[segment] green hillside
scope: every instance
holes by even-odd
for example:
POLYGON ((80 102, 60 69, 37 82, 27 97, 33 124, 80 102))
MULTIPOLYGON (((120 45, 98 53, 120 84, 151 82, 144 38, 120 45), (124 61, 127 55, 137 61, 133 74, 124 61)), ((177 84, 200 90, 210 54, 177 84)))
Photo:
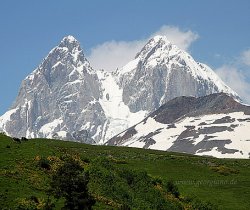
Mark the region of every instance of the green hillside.
POLYGON ((56 209, 61 209, 65 203, 63 198, 57 199, 49 194, 51 178, 62 164, 70 158, 78 162, 83 166, 85 172, 89 174, 89 181, 88 185, 89 193, 93 196, 96 202, 92 209, 212 209, 216 208, 221 209, 249 209, 250 203, 250 160, 219 159, 207 157, 200 157, 176 153, 120 147, 98 146, 55 140, 41 139, 36 139, 25 141, 19 143, 4 135, 0 134, 0 209, 44 209, 49 195, 50 203, 54 204, 56 209), (169 187, 173 183, 174 189, 169 187), (181 195, 175 194, 176 190, 181 195))

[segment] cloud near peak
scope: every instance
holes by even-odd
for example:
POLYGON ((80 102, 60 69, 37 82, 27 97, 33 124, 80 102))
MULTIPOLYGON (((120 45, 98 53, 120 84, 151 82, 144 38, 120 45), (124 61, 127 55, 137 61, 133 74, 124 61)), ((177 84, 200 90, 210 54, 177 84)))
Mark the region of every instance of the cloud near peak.
MULTIPOLYGON (((183 30, 178 27, 174 26, 163 25, 159 30, 151 34, 148 38, 139 40, 125 41, 117 41, 113 40, 105 42, 96 46, 92 48, 89 55, 87 56, 92 66, 96 69, 104 69, 108 71, 113 71, 123 66, 133 59, 136 55, 148 41, 151 38, 157 35, 163 35, 167 37, 169 41, 176 45, 183 50, 188 51, 191 44, 199 38, 198 34, 190 30, 183 30)), ((250 69, 250 49, 243 51, 240 55, 240 57, 236 58, 236 61, 231 64, 226 63, 214 71, 219 75, 223 81, 239 94, 243 101, 250 104, 250 85, 249 81, 250 69), (242 65, 243 67, 248 67, 242 69, 242 65)), ((216 56, 221 57, 219 54, 216 56)))
POLYGON ((241 62, 243 62, 243 64, 247 65, 245 66, 250 66, 250 49, 248 50, 246 50, 241 53, 241 62))
POLYGON ((197 33, 193 32, 190 30, 184 31, 177 27, 173 26, 168 26, 164 25, 156 32, 154 34, 150 36, 150 38, 156 35, 162 35, 167 37, 171 43, 175 44, 176 45, 180 48, 186 51, 188 51, 188 50, 192 43, 198 39, 199 37, 199 35, 197 33))
POLYGON ((151 38, 156 35, 166 35, 170 42, 176 45, 180 48, 187 51, 193 42, 199 38, 198 34, 193 32, 190 30, 181 30, 180 28, 173 26, 169 26, 165 25, 161 27, 161 28, 146 39, 129 41, 117 41, 113 40, 105 42, 92 48, 89 55, 87 56, 92 66, 96 69, 104 69, 108 71, 113 71, 123 66, 135 57, 135 56, 147 42, 151 38))
POLYGON ((217 69, 216 68, 216 73, 220 76, 223 81, 235 91, 236 91, 245 103, 250 103, 250 85, 248 81, 247 83, 247 78, 245 72, 234 66, 227 65, 223 65, 223 66, 217 69))

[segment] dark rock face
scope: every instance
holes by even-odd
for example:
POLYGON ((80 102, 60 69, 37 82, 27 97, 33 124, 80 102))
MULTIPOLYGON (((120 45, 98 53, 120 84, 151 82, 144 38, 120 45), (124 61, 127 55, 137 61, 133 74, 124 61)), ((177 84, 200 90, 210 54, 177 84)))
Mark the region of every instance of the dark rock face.
POLYGON ((231 140, 216 140, 210 141, 204 140, 200 142, 196 145, 193 145, 191 140, 186 139, 179 139, 173 143, 175 144, 169 148, 168 151, 178 152, 182 152, 192 154, 202 153, 203 152, 210 151, 214 148, 218 148, 216 149, 223 154, 232 154, 236 152, 238 152, 238 150, 233 149, 229 149, 225 148, 225 145, 231 143, 231 140))
POLYGON ((188 128, 179 135, 177 139, 174 143, 168 150, 169 151, 183 152, 191 154, 195 154, 201 152, 199 153, 206 151, 210 151, 215 147, 217 147, 217 150, 223 153, 234 153, 238 151, 239 150, 225 148, 225 145, 228 144, 232 143, 232 141, 228 139, 229 140, 215 140, 209 141, 209 139, 214 138, 216 137, 212 135, 215 133, 226 131, 233 131, 233 129, 229 127, 225 126, 213 126, 204 128, 197 130, 194 129, 194 126, 189 126, 188 128), (193 140, 191 139, 195 139, 198 138, 201 134, 205 134, 204 139, 200 142, 197 144, 193 144, 193 140))
MULTIPOLYGON (((181 117, 186 116, 196 116, 210 114, 227 113, 236 111, 240 111, 249 112, 249 109, 245 106, 237 102, 231 97, 226 94, 222 93, 217 93, 206 96, 197 98, 193 97, 188 97, 184 96, 176 98, 168 102, 162 106, 156 111, 149 115, 149 117, 153 117, 156 121, 161 123, 168 124, 173 122, 181 117)), ((221 122, 224 121, 224 124, 228 118, 221 120, 221 122)))
POLYGON ((233 119, 229 117, 231 116, 225 116, 227 117, 224 117, 220 119, 214 121, 213 124, 217 124, 230 123, 234 122, 235 121, 234 117, 233 119))
POLYGON ((158 129, 154 132, 152 132, 142 138, 139 138, 139 141, 144 142, 145 142, 145 144, 143 148, 146 149, 150 147, 148 146, 150 146, 156 143, 156 141, 150 137, 154 137, 152 136, 159 134, 161 131, 161 129, 158 129))
POLYGON ((124 138, 125 142, 126 140, 126 139, 130 138, 138 132, 134 129, 134 126, 130 128, 125 131, 121 137, 118 134, 115 138, 111 138, 108 142, 108 145, 113 145, 122 144, 124 138))

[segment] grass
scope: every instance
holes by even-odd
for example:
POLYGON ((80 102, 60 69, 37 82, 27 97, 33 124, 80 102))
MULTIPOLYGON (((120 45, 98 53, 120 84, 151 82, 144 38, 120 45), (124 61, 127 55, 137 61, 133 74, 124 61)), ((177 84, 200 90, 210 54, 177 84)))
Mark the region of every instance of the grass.
MULTIPOLYGON (((145 171, 152 177, 159 179, 165 182, 172 180, 178 187, 182 198, 188 199, 196 197, 204 201, 209 201, 218 206, 219 209, 249 209, 250 203, 250 160, 228 159, 219 159, 208 157, 201 157, 184 154, 133 148, 102 146, 96 146, 70 142, 56 140, 42 139, 35 139, 22 142, 21 144, 13 141, 8 137, 0 134, 0 209, 13 209, 19 202, 25 202, 25 198, 35 196, 44 201, 46 200, 46 189, 48 188, 49 178, 48 174, 45 169, 41 170, 37 163, 39 158, 60 157, 65 154, 77 155, 86 162, 90 162, 98 157, 107 157, 120 167, 127 169, 145 171)), ((107 209, 113 201, 103 197, 95 204, 95 209, 107 209)), ((56 208, 60 209, 63 201, 58 201, 56 208)))

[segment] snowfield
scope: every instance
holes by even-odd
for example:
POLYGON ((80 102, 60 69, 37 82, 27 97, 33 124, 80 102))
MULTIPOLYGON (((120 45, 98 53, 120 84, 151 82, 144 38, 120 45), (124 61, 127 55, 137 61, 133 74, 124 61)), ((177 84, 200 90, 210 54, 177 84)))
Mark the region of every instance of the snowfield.
MULTIPOLYGON (((214 141, 221 141, 221 142, 230 140, 230 143, 225 143, 225 149, 239 150, 233 153, 224 153, 215 146, 208 151, 203 151, 203 148, 197 149, 194 154, 199 155, 207 155, 216 157, 221 158, 249 158, 250 154, 250 115, 246 115, 242 112, 235 112, 227 114, 215 114, 196 117, 189 117, 183 118, 179 120, 174 123, 174 127, 170 126, 173 124, 164 124, 157 122, 151 117, 147 118, 146 122, 142 122, 137 124, 134 128, 137 133, 118 146, 124 146, 133 147, 144 148, 147 143, 147 135, 153 134, 150 138, 156 142, 146 148, 160 150, 169 150, 174 144, 177 140, 179 136, 189 128, 193 131, 198 131, 204 129, 213 127, 214 131, 196 136, 185 137, 185 140, 188 140, 194 146, 199 144, 200 142, 205 141, 213 142, 214 141), (223 123, 215 123, 226 117, 234 120, 233 122, 223 123), (221 127, 232 128, 219 132, 216 128, 220 129, 221 127)), ((126 133, 126 131, 118 135, 118 137, 123 137, 126 133)))

